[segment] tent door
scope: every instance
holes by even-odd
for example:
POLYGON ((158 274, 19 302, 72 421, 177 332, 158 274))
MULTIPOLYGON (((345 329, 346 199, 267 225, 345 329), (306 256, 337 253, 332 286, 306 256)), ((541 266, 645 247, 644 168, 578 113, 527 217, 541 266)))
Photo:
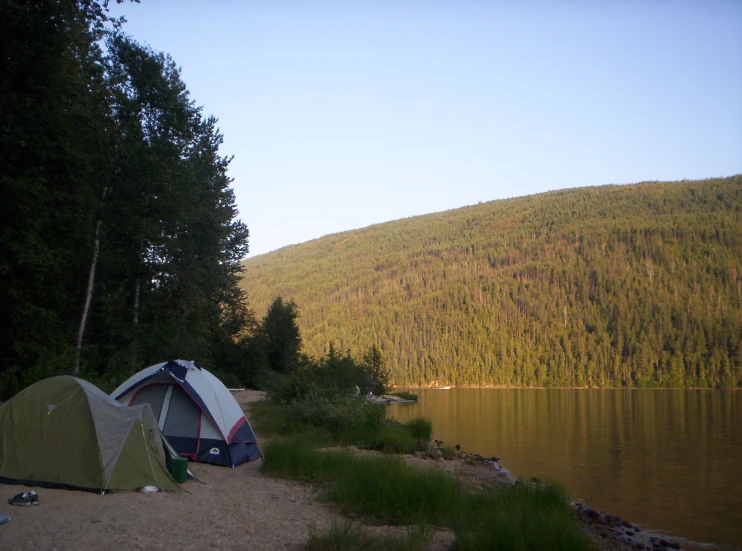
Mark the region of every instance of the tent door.
POLYGON ((169 410, 173 391, 173 386, 169 385, 166 392, 163 402, 158 422, 159 430, 163 431, 169 410))

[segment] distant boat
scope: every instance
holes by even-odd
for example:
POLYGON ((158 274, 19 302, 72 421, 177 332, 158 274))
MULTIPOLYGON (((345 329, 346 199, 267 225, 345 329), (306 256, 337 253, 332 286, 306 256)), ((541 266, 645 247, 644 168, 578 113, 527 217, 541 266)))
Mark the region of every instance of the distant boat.
POLYGON ((443 387, 433 387, 433 389, 440 390, 448 390, 452 388, 449 386, 445 386, 443 387))

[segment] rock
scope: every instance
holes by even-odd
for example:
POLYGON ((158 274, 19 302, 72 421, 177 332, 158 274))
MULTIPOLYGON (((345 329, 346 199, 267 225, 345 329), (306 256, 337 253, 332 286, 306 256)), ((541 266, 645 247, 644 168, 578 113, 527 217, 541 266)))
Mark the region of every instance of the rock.
POLYGON ((430 451, 428 455, 433 459, 441 458, 443 454, 441 449, 437 448, 435 448, 430 451))
POLYGON ((594 509, 590 508, 586 508, 582 511, 588 519, 594 522, 599 523, 605 523, 605 519, 603 515, 599 512, 594 509))

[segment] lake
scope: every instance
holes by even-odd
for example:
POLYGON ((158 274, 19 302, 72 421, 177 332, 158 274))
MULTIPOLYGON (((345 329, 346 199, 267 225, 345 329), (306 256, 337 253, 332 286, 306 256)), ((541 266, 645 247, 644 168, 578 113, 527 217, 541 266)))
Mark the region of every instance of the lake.
POLYGON ((587 390, 565 389, 409 389, 420 396, 419 403, 390 406, 390 415, 403 422, 420 415, 433 421, 433 437, 451 445, 460 444, 462 450, 500 457, 501 463, 520 479, 534 477, 561 482, 572 497, 585 499, 588 505, 650 529, 698 542, 742 546, 742 392, 702 390, 587 390))

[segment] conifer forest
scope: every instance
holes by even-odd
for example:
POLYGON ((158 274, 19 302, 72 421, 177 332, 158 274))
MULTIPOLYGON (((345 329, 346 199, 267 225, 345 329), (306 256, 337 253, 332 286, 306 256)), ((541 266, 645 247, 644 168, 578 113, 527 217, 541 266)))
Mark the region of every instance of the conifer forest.
POLYGON ((717 179, 580 188, 487 203, 434 214, 405 219, 324 237, 246 260, 242 285, 252 306, 260 313, 276 295, 295 300, 305 352, 322 356, 329 343, 358 355, 373 344, 379 346, 396 385, 443 385, 551 387, 686 387, 725 388, 742 386, 742 176, 717 179))

